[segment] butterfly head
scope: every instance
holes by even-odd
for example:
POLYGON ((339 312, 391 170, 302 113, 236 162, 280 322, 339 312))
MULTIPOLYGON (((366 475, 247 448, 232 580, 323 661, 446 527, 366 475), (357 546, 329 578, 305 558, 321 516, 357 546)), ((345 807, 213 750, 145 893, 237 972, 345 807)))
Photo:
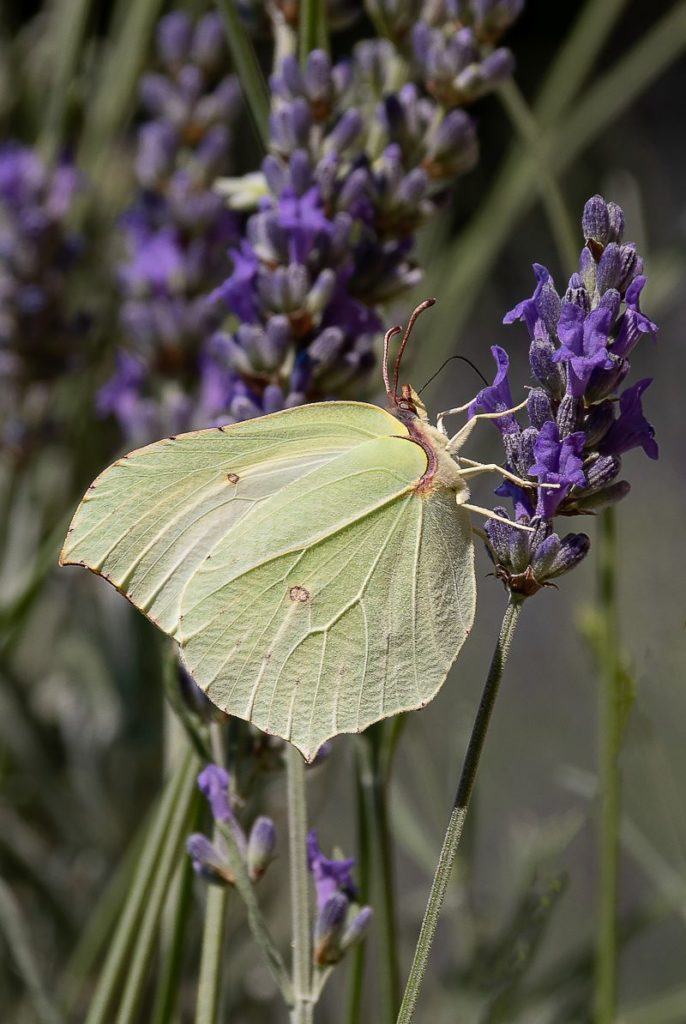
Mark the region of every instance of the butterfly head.
POLYGON ((409 413, 416 416, 424 422, 428 422, 428 414, 425 406, 418 394, 410 385, 406 384, 401 387, 400 396, 396 396, 395 403, 395 408, 401 413, 409 413))

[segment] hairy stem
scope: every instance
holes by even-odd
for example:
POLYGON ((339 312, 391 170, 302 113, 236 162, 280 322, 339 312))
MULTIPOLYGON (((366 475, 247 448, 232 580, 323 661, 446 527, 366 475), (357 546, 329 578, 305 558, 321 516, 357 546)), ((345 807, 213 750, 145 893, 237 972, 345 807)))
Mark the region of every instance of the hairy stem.
POLYGON ((521 600, 511 597, 504 616, 473 728, 458 785, 453 807, 435 872, 411 968, 396 1024, 410 1024, 412 1019, 429 958, 439 918, 462 833, 482 750, 521 608, 521 600))
POLYGON ((601 514, 598 553, 598 595, 601 620, 600 667, 599 764, 600 816, 599 853, 600 861, 599 900, 595 982, 595 1021, 599 1024, 612 1024, 616 1016, 618 949, 617 916, 618 876, 620 841, 620 779, 618 758, 621 742, 621 709, 622 695, 620 691, 619 636, 617 609, 616 571, 617 557, 615 509, 609 508, 601 514))
POLYGON ((311 984, 312 968, 310 891, 306 853, 307 821, 305 783, 305 763, 299 751, 288 743, 286 757, 288 801, 290 878, 292 918, 293 974, 294 1002, 291 1013, 291 1024, 310 1024, 313 1010, 311 984))
MULTIPOLYGON (((221 964, 223 952, 226 926, 226 911, 229 895, 229 887, 208 885, 206 889, 205 913, 195 1018, 195 1024, 218 1024, 221 998, 221 964)), ((214 764, 225 767, 223 728, 216 722, 211 722, 210 727, 210 737, 214 764)), ((220 834, 215 825, 214 834, 215 842, 220 834)))

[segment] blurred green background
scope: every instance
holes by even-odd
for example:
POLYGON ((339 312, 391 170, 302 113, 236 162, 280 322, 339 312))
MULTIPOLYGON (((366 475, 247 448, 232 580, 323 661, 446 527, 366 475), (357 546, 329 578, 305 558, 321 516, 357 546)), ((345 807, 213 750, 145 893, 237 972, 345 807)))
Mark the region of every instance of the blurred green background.
MULTIPOLYGON (((686 499, 683 416, 686 208, 683 189, 686 4, 608 1, 574 5, 530 0, 507 40, 517 59, 517 82, 533 102, 544 85, 554 115, 544 127, 540 149, 521 145, 499 98, 490 96, 477 107, 482 156, 478 169, 460 181, 449 215, 428 226, 419 243, 426 278, 416 295, 436 294, 439 304, 418 326, 412 378, 421 385, 446 356, 459 351, 490 374, 490 344, 504 345, 511 354, 513 387, 527 384, 527 340, 523 326, 502 327, 502 314, 533 290, 532 261, 547 265, 559 285, 566 279, 539 196, 542 158, 556 170, 575 223, 588 196, 598 191, 624 207, 628 236, 645 256, 648 281, 642 308, 662 326, 656 346, 644 341, 633 357, 636 376, 656 379, 645 403, 662 450, 659 463, 632 452, 625 462, 633 493, 618 509, 620 616, 623 652, 637 691, 622 749, 623 807, 620 917, 624 934, 620 980, 623 1024, 683 1024, 686 1018, 686 817, 684 532, 682 507, 686 499), (568 103, 551 102, 569 87, 568 103), (671 17, 671 31, 653 35, 671 17)), ((154 629, 103 583, 84 573, 54 569, 64 518, 117 442, 90 411, 88 398, 98 382, 88 374, 67 382, 59 398, 85 409, 69 442, 46 446, 16 473, 3 463, 0 677, 0 874, 16 894, 47 988, 74 999, 74 1021, 83 1011, 83 994, 101 958, 91 914, 98 905, 103 932, 112 927, 108 909, 128 883, 126 854, 160 787, 171 720, 162 703, 162 644, 154 629)), ((450 894, 419 1019, 444 1024, 460 1021, 578 1024, 589 1020, 598 875, 596 794, 598 687, 592 648, 596 576, 592 555, 555 590, 543 590, 525 609, 488 740, 460 866, 450 894)), ((391 802, 404 967, 409 961, 478 698, 506 597, 480 550, 477 626, 441 694, 425 711, 412 715, 401 738, 391 802)), ((0 132, 33 143, 56 39, 39 4, 6 3, 0 15, 0 132)), ((236 900, 230 908, 226 1019, 246 1022, 282 1019, 270 978, 255 956, 236 900)), ((340 738, 330 759, 311 774, 311 815, 327 845, 355 848, 350 740, 340 738)), ((102 195, 100 227, 126 203, 131 130, 122 125, 114 148, 90 160, 102 195)), ((451 363, 424 394, 431 412, 466 401, 480 385, 465 364, 451 363)), ((83 50, 86 86, 114 27, 134 6, 99 4, 83 50)), ((23 1024, 35 1019, 10 956, 0 955, 0 1004, 4 1021, 23 1024)), ((263 897, 284 949, 288 941, 285 851, 264 883, 263 897)), ((191 1020, 203 891, 199 886, 185 957, 181 1020, 191 1020)), ((324 1024, 340 1022, 347 963, 335 973, 318 1019, 324 1024)), ((262 795, 284 838, 283 779, 275 774, 262 795)), ((499 457, 496 433, 485 427, 473 437, 470 456, 488 461, 499 457)), ((364 21, 335 41, 341 54, 366 32, 364 21)), ((248 171, 257 159, 246 124, 240 149, 248 171)), ((373 999, 376 963, 373 937, 366 979, 373 999)), ((475 493, 488 506, 489 483, 475 493)), ((114 339, 100 338, 103 356, 114 339)), ((84 126, 75 113, 75 137, 84 126)))

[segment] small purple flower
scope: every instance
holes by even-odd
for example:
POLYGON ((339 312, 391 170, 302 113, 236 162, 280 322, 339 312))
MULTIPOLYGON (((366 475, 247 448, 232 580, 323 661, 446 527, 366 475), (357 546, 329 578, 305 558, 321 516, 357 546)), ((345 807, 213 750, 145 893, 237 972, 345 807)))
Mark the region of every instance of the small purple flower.
MULTIPOLYGON (((508 380, 509 358, 505 350, 497 346, 491 346, 491 352, 496 362, 497 372, 492 385, 480 391, 469 407, 468 415, 470 419, 478 413, 494 413, 511 409, 514 405, 508 380)), ((519 432, 519 427, 513 413, 491 421, 503 433, 519 432)))
POLYGON ((646 278, 640 274, 632 282, 627 289, 625 298, 626 310, 620 322, 616 338, 612 344, 611 350, 614 355, 624 358, 628 357, 643 333, 655 341, 658 326, 641 312, 639 302, 641 292, 646 282, 646 278))
POLYGON ((198 876, 211 883, 220 885, 233 884, 235 879, 224 856, 210 841, 207 837, 200 833, 194 833, 186 840, 186 849, 192 861, 193 869, 198 876))
POLYGON ((558 484, 558 488, 541 488, 539 494, 537 514, 545 518, 552 518, 563 500, 568 494, 572 486, 583 488, 586 484, 582 456, 585 440, 583 431, 576 432, 561 440, 557 423, 550 421, 543 425, 534 447, 536 461, 529 469, 530 475, 538 477, 539 483, 558 484))
POLYGON ((641 447, 651 459, 657 459, 659 455, 658 446, 654 438, 654 428, 644 416, 642 408, 642 395, 651 383, 651 379, 642 379, 632 386, 624 390, 619 399, 620 415, 609 428, 599 447, 604 453, 620 455, 636 447, 641 447))
POLYGON ((226 770, 215 764, 209 764, 198 776, 198 787, 209 803, 213 817, 216 822, 226 823, 232 820, 234 816, 231 806, 229 794, 230 778, 226 770))
POLYGON ((316 892, 318 909, 321 911, 327 902, 334 894, 341 892, 349 898, 354 899, 356 890, 351 874, 351 870, 355 863, 354 858, 336 860, 325 857, 320 849, 316 831, 311 829, 307 838, 307 846, 308 866, 313 878, 316 892))
POLYGON ((586 316, 580 307, 570 302, 564 302, 561 309, 558 327, 558 335, 562 344, 553 357, 553 361, 565 363, 568 371, 567 392, 574 397, 582 397, 595 368, 612 369, 613 365, 608 352, 609 334, 613 320, 612 311, 605 307, 598 307, 586 316))

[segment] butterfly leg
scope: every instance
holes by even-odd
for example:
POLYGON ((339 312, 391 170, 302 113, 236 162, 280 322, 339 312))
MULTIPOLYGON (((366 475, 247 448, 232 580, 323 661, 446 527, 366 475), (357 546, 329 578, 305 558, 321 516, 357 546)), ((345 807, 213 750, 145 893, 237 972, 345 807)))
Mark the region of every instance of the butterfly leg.
POLYGON ((467 478, 473 477, 483 473, 495 473, 511 481, 521 487, 536 488, 557 489, 560 485, 555 483, 548 484, 536 482, 519 477, 497 464, 483 464, 463 457, 459 457, 460 468, 461 476, 467 478), (464 463, 468 468, 461 468, 464 463))
POLYGON ((508 526, 527 532, 534 532, 534 528, 530 526, 511 520, 499 515, 491 510, 468 503, 458 502, 460 507, 479 514, 489 519, 503 523, 508 526))
MULTIPOLYGON (((449 454, 453 454, 457 453, 467 440, 478 420, 491 420, 515 413, 526 407, 528 399, 513 408, 491 413, 481 413, 477 414, 467 421, 461 429, 454 435, 450 439, 447 446, 447 450, 449 454)), ((442 422, 442 418, 455 412, 464 411, 464 407, 461 409, 449 410, 439 415, 437 419, 437 423, 444 434, 445 432, 442 422)))

